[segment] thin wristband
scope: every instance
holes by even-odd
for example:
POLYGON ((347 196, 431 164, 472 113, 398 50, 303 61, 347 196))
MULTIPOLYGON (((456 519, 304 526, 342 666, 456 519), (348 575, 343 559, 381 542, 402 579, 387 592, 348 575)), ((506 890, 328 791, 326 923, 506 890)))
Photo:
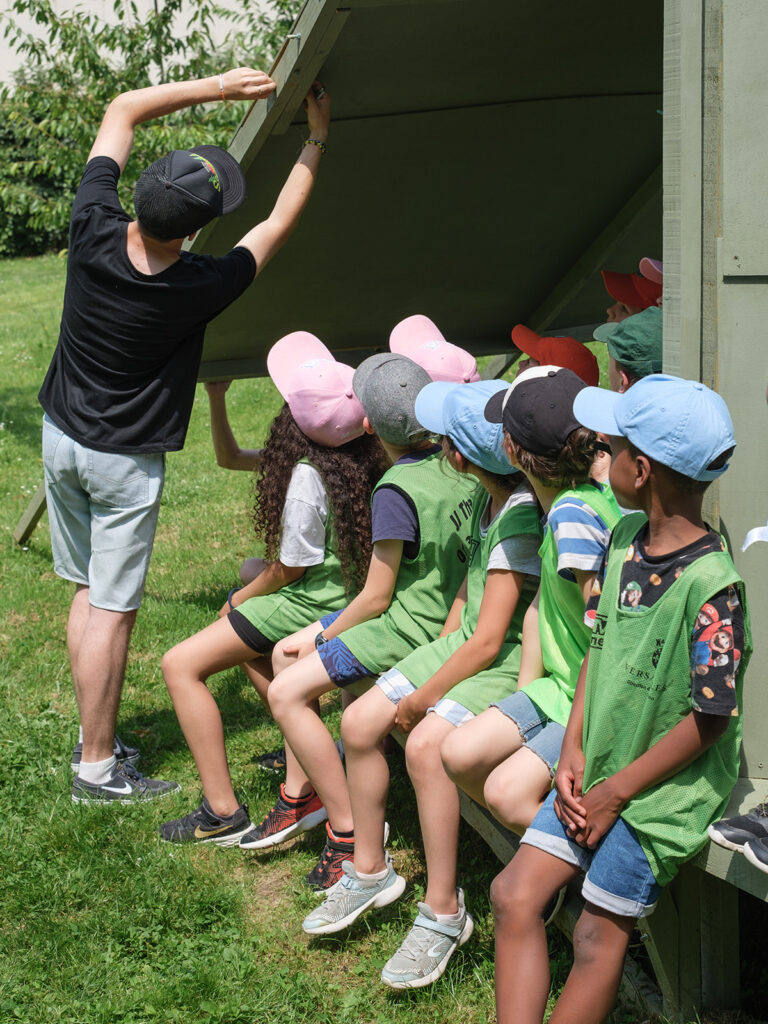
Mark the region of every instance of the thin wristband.
POLYGON ((327 147, 325 142, 313 138, 309 138, 304 141, 304 146, 311 145, 317 146, 322 154, 325 154, 327 147))
POLYGON ((239 590, 243 588, 233 587, 230 591, 227 597, 227 602, 229 606, 230 610, 235 610, 235 606, 233 606, 232 602, 232 598, 235 593, 239 592, 239 590))
POLYGON ((219 79, 219 87, 222 101, 226 101, 226 97, 224 89, 223 78, 223 73, 219 73, 218 77, 219 79))

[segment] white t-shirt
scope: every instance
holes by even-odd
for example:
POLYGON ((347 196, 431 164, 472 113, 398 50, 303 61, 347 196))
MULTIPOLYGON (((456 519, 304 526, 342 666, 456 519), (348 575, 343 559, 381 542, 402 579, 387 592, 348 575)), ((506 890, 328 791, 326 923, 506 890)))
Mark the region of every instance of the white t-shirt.
MULTIPOLYGON (((496 569, 514 571, 540 577, 541 564, 538 552, 541 540, 536 534, 523 534, 503 539, 493 549, 489 557, 488 570, 496 569)), ((494 520, 515 506, 530 504, 535 505, 535 499, 526 484, 520 484, 510 495, 503 507, 497 514, 494 520)), ((491 499, 490 495, 480 520, 480 535, 484 538, 493 520, 490 520, 491 499)))
POLYGON ((328 500, 322 479, 316 468, 306 463, 297 463, 293 469, 286 495, 281 524, 279 559, 284 565, 292 567, 306 567, 323 563, 325 557, 326 523, 328 515, 328 500))

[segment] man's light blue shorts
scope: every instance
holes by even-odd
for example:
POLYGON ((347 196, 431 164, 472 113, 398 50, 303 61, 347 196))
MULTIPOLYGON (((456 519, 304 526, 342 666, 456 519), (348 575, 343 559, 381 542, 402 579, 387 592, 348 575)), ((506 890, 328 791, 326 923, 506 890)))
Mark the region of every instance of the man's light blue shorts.
POLYGON ((661 889, 656 880, 634 829, 620 817, 601 840, 596 850, 589 850, 575 843, 568 835, 565 826, 554 812, 555 791, 550 794, 520 842, 537 848, 581 869, 586 874, 581 893, 587 902, 623 917, 642 918, 651 914, 658 900, 661 889))
POLYGON ((43 418, 43 459, 54 568, 58 576, 89 587, 89 602, 95 607, 122 612, 140 607, 153 544, 164 481, 165 457, 163 453, 128 455, 99 452, 83 446, 62 432, 48 417, 43 418))

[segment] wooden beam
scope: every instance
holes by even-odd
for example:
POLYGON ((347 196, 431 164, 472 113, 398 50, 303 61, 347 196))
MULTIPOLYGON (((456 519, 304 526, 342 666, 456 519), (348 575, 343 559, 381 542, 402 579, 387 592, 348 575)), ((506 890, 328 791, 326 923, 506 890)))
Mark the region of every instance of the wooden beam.
POLYGON ((13 539, 19 545, 24 545, 32 534, 46 507, 45 484, 41 482, 26 508, 16 527, 13 532, 13 539))
POLYGON ((587 280, 605 266, 614 247, 651 202, 656 201, 662 190, 662 169, 660 165, 616 214, 547 297, 527 318, 528 325, 537 332, 544 332, 582 288, 587 280))

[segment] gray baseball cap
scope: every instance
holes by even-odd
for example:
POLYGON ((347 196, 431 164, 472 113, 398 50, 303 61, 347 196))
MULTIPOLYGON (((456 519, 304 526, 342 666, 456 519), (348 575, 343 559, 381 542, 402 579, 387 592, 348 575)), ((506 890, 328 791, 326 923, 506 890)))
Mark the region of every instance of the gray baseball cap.
POLYGON ((414 444, 430 436, 419 422, 415 414, 415 401, 421 389, 432 381, 424 369, 412 360, 402 355, 387 352, 375 354, 363 361, 355 371, 353 379, 353 388, 375 432, 382 440, 394 445, 407 446, 414 444))

